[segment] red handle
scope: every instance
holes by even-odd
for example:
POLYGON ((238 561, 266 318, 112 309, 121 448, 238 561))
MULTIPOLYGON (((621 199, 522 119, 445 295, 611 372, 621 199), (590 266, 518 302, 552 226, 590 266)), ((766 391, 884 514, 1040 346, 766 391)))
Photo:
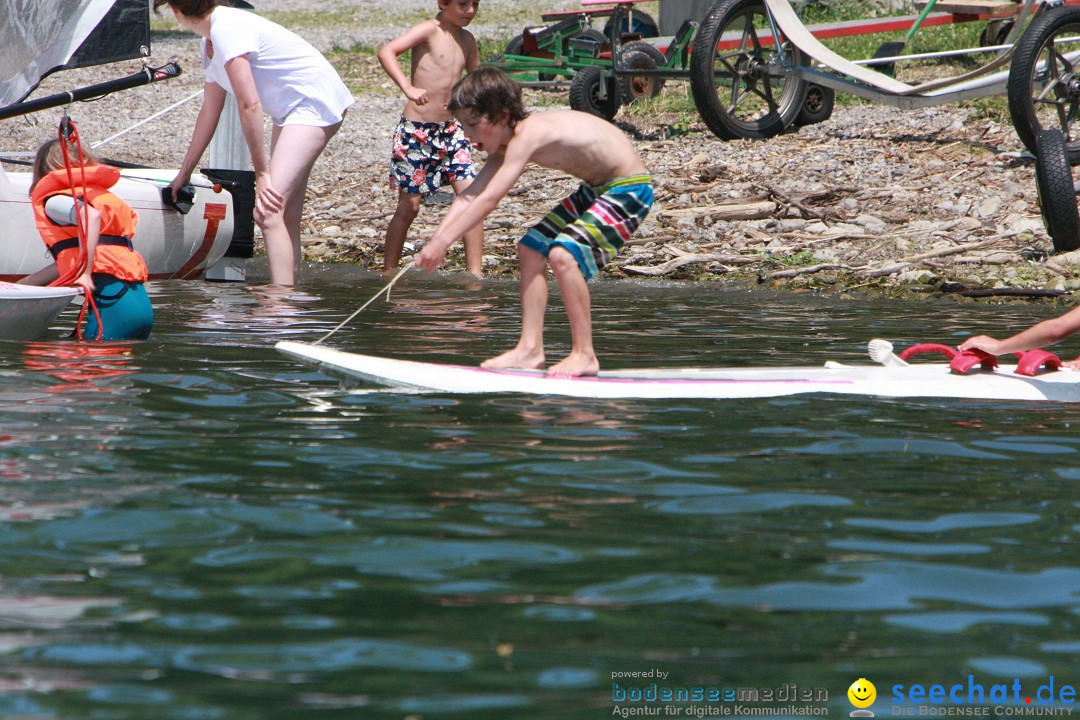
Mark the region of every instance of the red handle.
POLYGON ((1036 349, 1017 354, 1019 358, 1015 372, 1017 375, 1034 376, 1042 366, 1049 370, 1056 370, 1060 368, 1062 364, 1062 360, 1055 354, 1044 350, 1036 349))
POLYGON ((952 372, 960 374, 965 374, 971 370, 976 366, 980 366, 984 370, 991 370, 997 367, 998 363, 997 357, 979 349, 970 349, 958 353, 950 362, 949 367, 952 372))
POLYGON ((950 360, 957 356, 958 352, 955 348, 950 346, 936 343, 922 343, 907 348, 899 354, 900 359, 905 360, 914 355, 935 352, 943 354, 950 360))

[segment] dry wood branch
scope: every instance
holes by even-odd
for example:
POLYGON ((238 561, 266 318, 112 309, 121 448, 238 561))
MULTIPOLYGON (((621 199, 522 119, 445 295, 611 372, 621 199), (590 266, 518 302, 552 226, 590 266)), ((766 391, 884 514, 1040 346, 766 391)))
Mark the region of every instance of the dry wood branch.
POLYGON ((689 254, 680 256, 656 266, 635 266, 625 265, 620 268, 629 274, 651 276, 664 276, 680 267, 690 264, 718 262, 727 265, 743 265, 750 264, 763 260, 762 256, 750 256, 715 254, 689 254))
POLYGON ((766 281, 776 279, 791 278, 814 273, 830 270, 843 270, 850 271, 858 269, 850 266, 837 263, 823 263, 818 265, 807 266, 780 271, 764 276, 763 280, 766 281))
POLYGON ((1011 237, 1018 235, 1020 231, 1012 231, 1007 233, 1001 234, 979 242, 948 248, 943 248, 898 260, 891 265, 869 271, 864 274, 868 277, 881 277, 901 272, 915 264, 927 259, 965 253, 991 246, 1011 237))
POLYGON ((697 207, 670 209, 665 209, 658 211, 657 216, 678 218, 707 216, 715 218, 741 220, 759 219, 771 216, 776 209, 776 204, 770 201, 761 201, 759 202, 724 204, 697 207))
POLYGON ((812 217, 822 220, 826 219, 824 215, 806 206, 799 201, 793 198, 783 191, 771 185, 765 185, 764 188, 772 195, 779 198, 790 205, 796 207, 808 217, 812 217))

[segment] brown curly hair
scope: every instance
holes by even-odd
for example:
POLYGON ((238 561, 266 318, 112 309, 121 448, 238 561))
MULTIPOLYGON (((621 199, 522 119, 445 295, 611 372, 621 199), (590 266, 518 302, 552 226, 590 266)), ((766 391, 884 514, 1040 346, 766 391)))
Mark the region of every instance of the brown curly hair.
POLYGON ((462 109, 468 109, 496 123, 505 113, 510 128, 530 115, 523 105, 521 86, 500 69, 492 67, 482 67, 469 73, 456 83, 452 91, 448 108, 452 113, 462 109))

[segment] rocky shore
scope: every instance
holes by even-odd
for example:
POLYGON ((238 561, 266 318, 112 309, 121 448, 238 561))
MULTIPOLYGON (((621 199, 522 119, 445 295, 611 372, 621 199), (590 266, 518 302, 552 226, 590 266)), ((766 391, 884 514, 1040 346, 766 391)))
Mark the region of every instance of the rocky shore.
MULTIPOLYGON (((876 105, 838 106, 829 120, 765 141, 720 141, 694 116, 658 113, 616 117, 616 122, 631 136, 657 181, 657 204, 648 221, 607 272, 611 276, 641 275, 824 291, 959 292, 971 295, 1062 295, 1080 287, 1072 254, 1055 256, 1039 214, 1033 168, 1009 122, 989 118, 971 106, 949 105, 920 110, 902 110, 876 105)), ((358 99, 342 130, 316 167, 310 185, 304 244, 306 259, 381 268, 381 241, 396 200, 386 181, 390 136, 403 102, 369 51, 340 52, 333 48, 376 47, 430 11, 428 0, 371 0, 350 11, 328 1, 262 0, 255 6, 329 52, 358 99)), ((186 71, 182 77, 70 109, 86 138, 104 139, 199 90, 202 82, 195 37, 164 27, 154 34, 154 64, 178 60, 186 71)), ((515 245, 520 233, 577 183, 570 177, 532 168, 486 223, 485 270, 490 276, 516 273, 515 245)), ((186 147, 198 107, 197 99, 97 149, 100 154, 154 166, 176 166, 186 147)), ((529 16, 528 4, 519 0, 485 0, 480 12, 490 19, 471 28, 478 36, 511 37, 529 16)), ((5 122, 0 151, 30 150, 53 132, 59 111, 39 115, 36 126, 21 120, 5 122)), ((101 79, 101 68, 61 73, 48 79, 36 96, 101 79)), ((419 248, 446 210, 437 195, 413 226, 412 244, 419 248)), ((528 102, 540 108, 566 105, 565 90, 527 90, 528 102)), ((449 255, 449 268, 464 267, 459 247, 449 255)), ((577 7, 576 2, 546 2, 544 10, 577 7)), ((687 84, 669 81, 667 93, 689 92, 687 84)), ((108 76, 138 70, 136 62, 108 76)))

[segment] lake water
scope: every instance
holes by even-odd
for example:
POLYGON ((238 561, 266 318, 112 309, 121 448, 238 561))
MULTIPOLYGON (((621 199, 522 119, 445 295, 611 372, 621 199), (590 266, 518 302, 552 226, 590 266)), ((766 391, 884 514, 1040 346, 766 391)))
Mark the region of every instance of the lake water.
MULTIPOLYGON (((895 703, 894 686, 964 685, 960 695, 997 686, 1020 689, 1018 706, 1047 684, 1078 684, 1080 568, 1077 558, 1080 406, 816 396, 738 401, 609 401, 517 396, 458 396, 344 391, 335 380, 285 359, 272 349, 278 339, 314 340, 373 295, 384 280, 351 267, 310 268, 303 291, 275 295, 255 286, 170 282, 152 286, 158 322, 150 342, 81 346, 53 336, 33 343, 0 343, 0 716, 34 718, 604 718, 631 708, 691 718, 733 713, 748 704, 725 700, 725 689, 772 689, 750 705, 791 717, 806 709, 847 718, 847 687, 861 677, 877 685, 876 716, 925 711, 927 704, 895 703), (713 690, 699 702, 645 703, 650 691, 713 690)), ((849 300, 674 284, 603 281, 593 286, 597 345, 605 366, 822 364, 828 359, 863 363, 868 338, 956 343, 970 331, 1005 332, 1059 312, 1050 306, 849 300)), ((356 352, 473 363, 512 345, 519 327, 516 283, 413 273, 328 342, 356 352)), ((565 351, 569 333, 555 291, 548 332, 552 359, 565 351)))

